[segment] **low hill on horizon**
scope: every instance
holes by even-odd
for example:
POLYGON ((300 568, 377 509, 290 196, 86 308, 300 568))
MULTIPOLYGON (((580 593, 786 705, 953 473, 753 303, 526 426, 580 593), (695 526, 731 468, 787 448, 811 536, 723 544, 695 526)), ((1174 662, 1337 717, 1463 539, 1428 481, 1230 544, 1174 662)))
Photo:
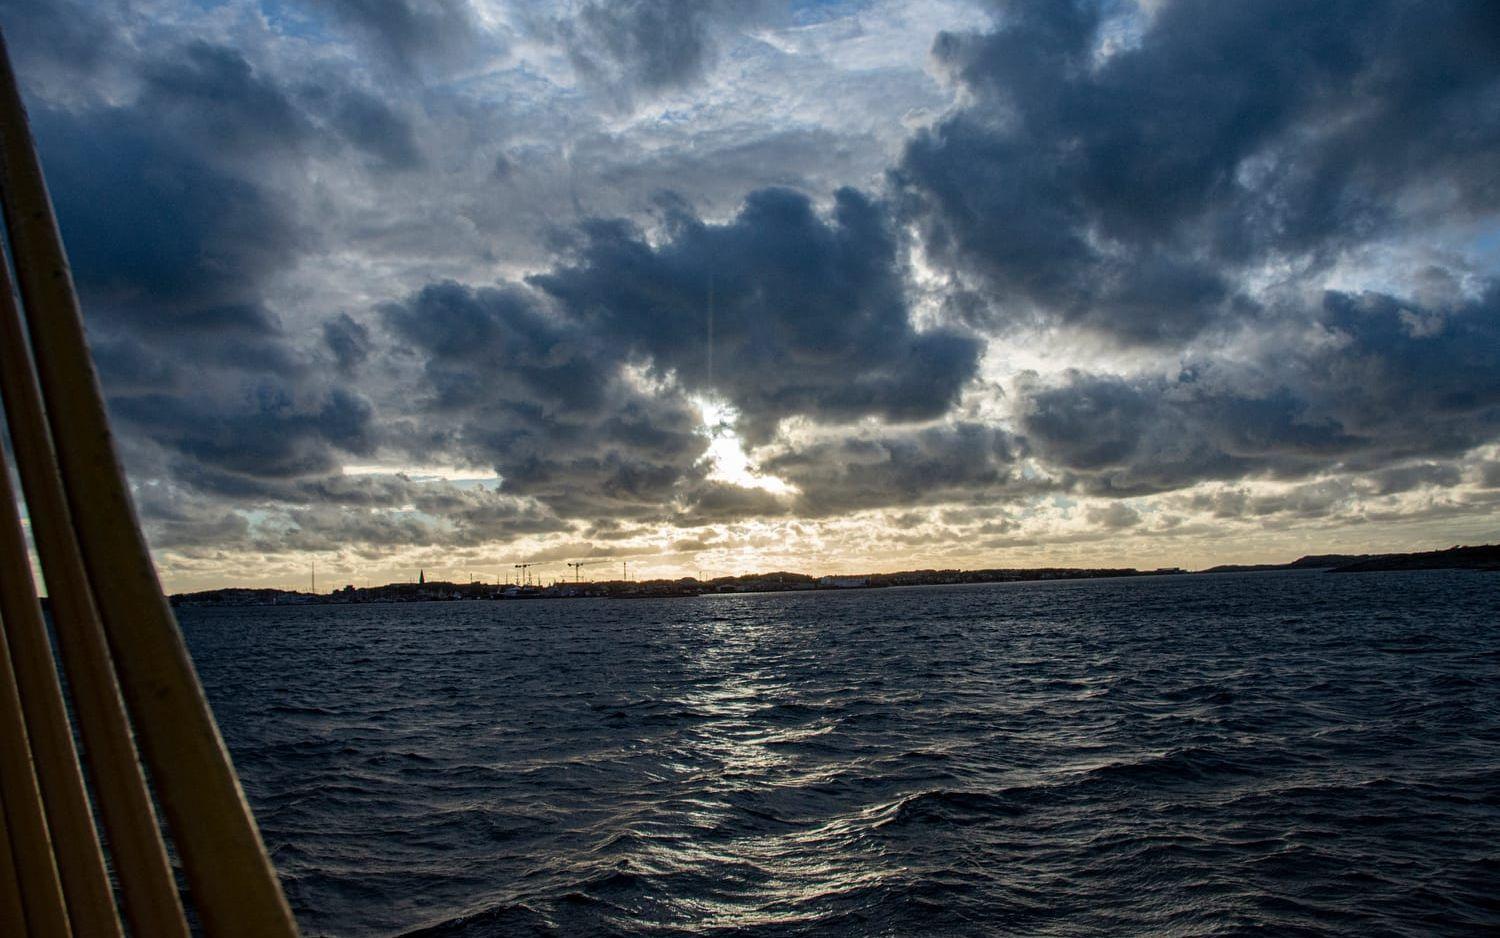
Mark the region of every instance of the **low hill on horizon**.
POLYGON ((1367 560, 1378 555, 1360 554, 1319 554, 1304 556, 1287 563, 1253 564, 1227 564, 1215 566, 1198 572, 1203 573, 1246 572, 1307 569, 1334 569, 1350 564, 1367 560))
POLYGON ((1474 546, 1455 546, 1444 550, 1372 556, 1335 567, 1332 572, 1358 572, 1437 569, 1500 570, 1500 545, 1478 545, 1474 546))
POLYGON ((1324 554, 1306 555, 1288 563, 1272 564, 1225 564, 1199 571, 1203 573, 1226 573, 1292 570, 1325 570, 1333 572, 1362 572, 1427 569, 1455 569, 1500 570, 1500 545, 1473 545, 1430 551, 1381 554, 1324 554))

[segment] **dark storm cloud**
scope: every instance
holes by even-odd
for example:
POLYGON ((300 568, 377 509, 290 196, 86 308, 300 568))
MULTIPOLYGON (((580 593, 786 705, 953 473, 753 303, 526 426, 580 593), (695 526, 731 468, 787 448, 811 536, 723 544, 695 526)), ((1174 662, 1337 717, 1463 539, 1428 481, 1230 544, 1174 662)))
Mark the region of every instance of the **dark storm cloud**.
POLYGON ((343 93, 331 112, 331 123, 347 141, 370 156, 379 168, 398 170, 414 169, 422 165, 423 158, 411 123, 380 98, 358 89, 350 89, 343 93))
POLYGON ((445 527, 417 514, 409 512, 386 512, 315 505, 294 508, 258 527, 253 546, 267 554, 287 551, 340 551, 356 546, 369 552, 366 556, 378 556, 403 547, 428 547, 445 543, 450 533, 445 527))
POLYGON ((302 119, 288 116, 286 100, 240 68, 244 61, 195 48, 178 67, 193 72, 180 80, 189 84, 206 71, 223 99, 213 118, 204 118, 168 87, 171 68, 153 72, 149 90, 135 105, 71 111, 33 108, 35 127, 89 323, 95 355, 111 408, 126 435, 148 440, 172 454, 163 465, 182 481, 225 494, 253 493, 288 477, 328 472, 339 465, 339 452, 369 453, 371 407, 357 390, 334 386, 294 344, 263 299, 265 282, 291 264, 308 245, 288 203, 257 182, 213 161, 213 141, 223 137, 273 149, 301 136, 302 119), (234 126, 253 127, 264 117, 266 127, 240 132, 234 126))
MULTIPOLYGON (((676 503, 678 524, 699 524, 743 515, 785 513, 790 499, 703 481, 706 438, 682 392, 721 394, 739 411, 739 427, 755 440, 767 439, 778 420, 795 415, 833 423, 872 415, 893 422, 941 417, 976 371, 978 340, 952 331, 917 332, 911 325, 884 207, 849 189, 837 194, 832 215, 821 218, 803 194, 773 189, 753 193, 739 214, 721 226, 705 223, 674 202, 667 206, 666 239, 654 246, 639 229, 620 221, 586 222, 574 263, 530 279, 536 290, 436 284, 382 310, 388 327, 422 363, 426 433, 447 434, 438 443, 469 461, 495 466, 510 493, 535 496, 572 517, 608 510, 655 514, 676 503), (624 378, 629 365, 643 366, 666 383, 647 393, 624 378), (708 345, 710 291, 713 298, 713 365, 708 345)), ((995 460, 1007 458, 1005 435, 976 426, 955 431, 933 430, 887 441, 881 466, 856 467, 823 487, 811 468, 806 479, 820 512, 831 510, 832 488, 842 487, 841 505, 888 503, 920 488, 949 490, 1000 479, 995 460)), ((769 470, 791 469, 796 459, 786 455, 769 470)))
POLYGON ((411 445, 438 445, 471 463, 495 466, 508 493, 534 496, 573 518, 612 512, 660 512, 683 481, 702 473, 694 468, 707 442, 696 430, 698 416, 679 396, 648 393, 634 386, 621 371, 623 360, 617 347, 546 310, 532 293, 519 287, 477 289, 448 283, 430 285, 405 301, 384 306, 384 321, 405 348, 422 359, 424 400, 419 401, 423 426, 411 445))
POLYGON ((703 481, 692 486, 682 497, 682 509, 671 517, 671 522, 680 527, 697 527, 709 524, 742 520, 748 517, 772 517, 788 515, 792 506, 791 499, 762 489, 744 487, 736 484, 712 481, 703 481))
POLYGON ((1456 465, 1428 462, 1421 462, 1408 465, 1393 467, 1367 474, 1362 480, 1361 488, 1372 495, 1381 496, 1392 495, 1429 487, 1446 488, 1458 485, 1462 480, 1462 473, 1456 465))
POLYGON ((1024 398, 1020 427, 1039 458, 1048 466, 1076 474, 1088 490, 1103 494, 1131 495, 1168 490, 1208 479, 1225 479, 1253 473, 1304 473, 1355 450, 1359 443, 1328 417, 1308 413, 1306 403, 1282 387, 1262 396, 1240 396, 1234 389, 1198 385, 1196 377, 1186 374, 1174 380, 1074 374, 1061 386, 1038 389, 1024 398))
POLYGON ((406 547, 441 545, 455 549, 527 535, 557 533, 570 527, 543 507, 487 489, 428 483, 411 486, 412 502, 395 510, 381 506, 319 504, 289 509, 263 532, 260 545, 266 550, 340 550, 353 546, 367 551, 386 552, 406 547))
POLYGON ((610 359, 599 346, 540 308, 534 297, 522 288, 472 288, 448 281, 427 286, 406 302, 387 304, 382 310, 386 323, 408 348, 423 352, 433 408, 440 411, 462 411, 492 403, 503 393, 507 406, 533 407, 538 413, 554 412, 595 416, 606 407, 610 359))
POLYGON ((192 42, 163 57, 146 61, 143 66, 144 89, 138 108, 152 116, 153 130, 165 122, 188 139, 211 147, 217 152, 245 157, 295 145, 309 139, 314 129, 301 109, 277 83, 256 71, 239 50, 204 42, 192 42))
MULTIPOLYGON (((233 46, 200 41, 179 42, 169 31, 146 43, 110 46, 108 68, 132 94, 61 96, 56 104, 32 104, 33 121, 89 322, 91 342, 124 448, 138 472, 230 500, 256 502, 318 498, 303 484, 336 471, 349 455, 370 455, 375 445, 372 404, 347 381, 371 351, 367 327, 343 314, 325 322, 324 353, 287 331, 266 299, 269 284, 318 249, 320 233, 305 223, 290 187, 313 158, 339 158, 347 147, 359 152, 374 169, 419 167, 421 158, 410 122, 388 101, 345 83, 346 76, 289 84, 233 46), (325 369, 330 352, 339 371, 325 369)), ((104 10, 78 10, 82 23, 32 16, 47 32, 27 36, 22 46, 47 48, 75 33, 111 32, 104 10)), ((173 543, 186 543, 186 535, 161 531, 173 543)))
POLYGON ((1500 405, 1500 282, 1491 281, 1477 298, 1448 307, 1428 307, 1384 294, 1329 292, 1324 297, 1324 323, 1347 343, 1315 365, 1321 369, 1321 386, 1331 405, 1350 428, 1390 446, 1457 451, 1473 445, 1477 434, 1494 433, 1497 428, 1495 408, 1500 405))
POLYGON ((440 545, 462 547, 529 534, 547 534, 569 530, 570 525, 540 505, 483 487, 428 480, 418 481, 402 474, 349 476, 336 474, 310 480, 256 480, 260 489, 240 493, 241 507, 253 504, 260 516, 255 522, 223 501, 223 493, 164 479, 151 479, 135 487, 137 502, 151 544, 158 549, 192 552, 240 546, 273 553, 295 549, 339 550, 353 548, 375 557, 404 547, 440 545))
POLYGON ((346 375, 351 375, 369 357, 371 349, 371 338, 369 328, 364 324, 355 320, 345 312, 323 323, 323 340, 334 356, 340 371, 346 375))
POLYGON ((642 231, 624 222, 587 223, 575 263, 531 279, 595 335, 605 336, 694 392, 723 394, 741 413, 743 430, 761 439, 784 417, 799 415, 822 421, 842 421, 872 415, 899 422, 943 415, 975 373, 982 345, 975 337, 949 330, 916 331, 911 322, 889 220, 882 205, 851 189, 839 190, 831 216, 819 217, 806 196, 782 188, 752 192, 738 215, 723 225, 705 223, 676 203, 667 208, 668 239, 653 247, 642 231), (709 342, 709 304, 713 306, 712 349, 709 342))
POLYGON ((561 43, 578 73, 589 83, 606 90, 624 104, 637 92, 650 93, 687 86, 701 77, 715 62, 718 30, 768 16, 780 6, 767 0, 589 0, 570 16, 537 23, 541 32, 561 43))
POLYGON ((243 542, 249 534, 249 525, 244 517, 217 502, 186 491, 182 487, 160 480, 152 480, 134 487, 134 498, 150 543, 157 549, 183 550, 204 547, 227 547, 243 542))
POLYGON ((326 77, 290 87, 252 66, 239 50, 199 41, 180 46, 142 64, 143 89, 133 111, 150 115, 154 130, 164 124, 178 135, 179 142, 212 161, 233 167, 265 161, 295 164, 310 152, 337 152, 341 142, 362 153, 371 167, 384 170, 408 170, 422 166, 423 158, 411 120, 383 97, 346 82, 351 76, 326 77))
POLYGON ((1250 512, 1257 516, 1285 515, 1300 519, 1314 519, 1323 518, 1335 513, 1349 504, 1351 494, 1348 484, 1344 480, 1330 479, 1296 486, 1284 492, 1256 497, 1250 501, 1250 512))
POLYGON ((1368 483, 1374 494, 1391 494, 1424 482, 1457 481, 1457 472, 1440 466, 1393 468, 1398 463, 1424 457, 1454 457, 1500 433, 1500 288, 1492 283, 1481 296, 1446 307, 1426 307, 1382 294, 1326 293, 1319 315, 1321 340, 1277 351, 1277 358, 1258 367, 1211 361, 1190 366, 1173 379, 1073 374, 1059 386, 1031 388, 1023 398, 1021 428, 1039 458, 1076 476, 1083 488, 1100 493, 1128 494, 1167 490, 1207 479, 1231 479, 1248 475, 1294 477, 1334 468, 1373 472, 1368 483))
MULTIPOLYGON (((527 70, 539 59, 503 60, 494 21, 567 54, 585 85, 623 105, 692 88, 760 26, 787 22, 786 4, 631 0, 508 8, 482 23, 469 2, 314 0, 240 21, 185 9, 152 24, 116 5, 0 0, 0 17, 16 50, 89 319, 90 336, 133 473, 156 487, 140 499, 155 544, 184 550, 250 542, 266 549, 461 544, 590 526, 599 541, 641 536, 649 524, 691 526, 915 505, 948 505, 970 517, 1059 488, 1120 497, 1244 477, 1300 480, 1276 496, 1226 486, 1199 510, 1242 518, 1334 517, 1362 499, 1500 480, 1494 462, 1460 454, 1500 437, 1500 301, 1468 271, 1427 270, 1388 295, 1339 292, 1295 309, 1277 297, 1318 285, 1349 250, 1492 216, 1499 203, 1500 15, 1492 3, 1177 1, 1147 15, 1115 1, 1003 3, 988 34, 940 36, 934 56, 961 93, 955 107, 908 141, 880 194, 841 189, 826 208, 785 185, 821 194, 872 174, 896 123, 819 126, 821 84, 798 90, 784 115, 713 115, 767 92, 715 87, 713 100, 651 120, 617 121, 608 102, 527 70), (986 335, 1020 323, 1094 332, 1182 363, 1175 375, 1082 373, 1022 384, 1013 427, 975 417, 1001 408, 976 379, 986 335), (783 495, 712 479, 695 395, 729 403, 763 470, 796 488, 783 495), (340 476, 343 463, 490 465, 503 477, 499 492, 394 476, 340 476), (955 279, 941 314, 914 318, 911 248, 955 279), (480 288, 427 280, 500 278, 499 264, 544 272, 526 282, 480 288), (548 244, 532 232, 592 212, 635 220, 590 220, 548 244), (402 296, 369 319, 357 295, 402 296), (681 190, 645 220, 646 192, 681 190), (481 78, 451 81, 492 52, 481 78)), ((1082 509, 1095 527, 1157 530, 1162 516, 1120 504, 1082 509)), ((817 42, 794 54, 811 70, 817 42)))
POLYGON ((481 41, 480 26, 469 0, 305 0, 310 7, 325 10, 370 43, 390 63, 402 71, 413 72, 422 66, 444 72, 469 58, 481 41))
MULTIPOLYGON (((159 447, 150 468, 205 493, 243 502, 362 504, 380 494, 330 481, 340 462, 384 444, 405 454, 496 466, 509 492, 536 497, 571 517, 671 515, 695 520, 784 511, 787 502, 706 481, 699 416, 681 392, 722 392, 744 413, 744 426, 765 437, 781 417, 803 415, 827 422, 871 416, 904 421, 940 417, 974 373, 981 344, 965 334, 912 328, 887 207, 849 189, 825 219, 804 196, 785 190, 758 190, 729 224, 707 224, 678 204, 667 210, 669 238, 658 246, 625 222, 591 222, 573 258, 536 281, 550 297, 522 288, 475 290, 439 283, 383 310, 383 320, 422 372, 420 393, 383 419, 377 440, 371 405, 349 381, 367 375, 376 344, 367 326, 347 314, 334 315, 298 344, 265 299, 268 284, 319 248, 319 235, 277 184, 347 144, 378 169, 420 169, 422 146, 396 98, 313 76, 290 82, 241 47, 166 37, 130 53, 137 97, 122 104, 38 109, 38 124, 111 402, 126 436, 159 447), (716 372, 708 379, 703 291, 716 279, 716 372), (644 364, 661 384, 647 389, 626 372, 644 364)), ((575 51, 626 71, 630 85, 652 91, 689 83, 712 61, 716 30, 764 13, 764 5, 637 4, 584 6, 569 37, 575 51)), ((410 68, 468 46, 475 26, 466 7, 332 2, 322 5, 410 68)))
POLYGON ((141 327, 177 329, 201 311, 258 299, 262 279, 291 262, 305 242, 286 205, 260 185, 213 166, 194 152, 206 141, 165 135, 154 111, 146 108, 103 108, 79 113, 33 109, 34 124, 78 283, 94 302, 89 309, 107 313, 149 305, 154 312, 135 317, 141 327))
POLYGON ((823 516, 863 509, 971 499, 1016 494, 1030 486, 1018 477, 1016 462, 1025 445, 1003 430, 969 421, 950 425, 906 429, 892 428, 883 432, 836 437, 788 447, 766 460, 762 467, 801 490, 795 506, 800 514, 823 516))
POLYGON ((306 501, 332 505, 343 505, 368 508, 396 508, 411 504, 420 494, 423 485, 403 474, 330 475, 310 480, 301 480, 297 484, 300 491, 294 495, 287 495, 286 500, 306 501))
POLYGON ((4 28, 8 49, 18 74, 50 86, 74 81, 79 74, 91 75, 105 68, 118 52, 119 35, 108 21, 92 5, 73 0, 0 0, 0 27, 4 28))
MULTIPOLYGON (((360 394, 342 388, 302 387, 271 375, 239 378, 236 385, 212 395, 184 393, 188 388, 174 388, 163 392, 110 396, 111 413, 188 461, 177 469, 178 477, 207 489, 235 490, 234 476, 252 480, 299 478, 337 470, 340 461, 333 450, 368 454, 373 442, 368 428, 372 408, 360 394)), ((217 382, 231 377, 222 373, 211 376, 217 382)))
POLYGON ((1002 5, 999 28, 985 35, 940 35, 934 55, 970 96, 967 104, 911 141, 893 177, 932 257, 975 278, 988 301, 982 308, 1006 322, 1037 313, 1135 342, 1171 344, 1225 317, 1253 315, 1257 307, 1238 292, 1238 271, 1268 261, 1323 265, 1340 249, 1416 222, 1492 211, 1500 201, 1492 154, 1500 138, 1500 95, 1493 64, 1500 55, 1500 11, 1483 0, 1422 4, 1402 0, 1337 2, 1180 0, 1162 6, 1135 43, 1113 52, 1102 45, 1117 8, 1107 3, 1018 0, 1002 5))

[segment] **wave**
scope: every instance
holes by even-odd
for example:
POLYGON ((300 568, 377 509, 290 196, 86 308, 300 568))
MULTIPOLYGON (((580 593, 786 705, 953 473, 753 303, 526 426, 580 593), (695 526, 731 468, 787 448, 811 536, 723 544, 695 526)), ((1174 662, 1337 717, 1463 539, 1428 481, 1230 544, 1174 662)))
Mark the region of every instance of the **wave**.
POLYGON ((487 938, 494 936, 560 936, 564 934, 554 922, 540 911, 523 903, 505 903, 461 915, 403 933, 406 938, 487 938))
POLYGON ((959 825, 996 818, 1014 818, 1025 814, 1031 809, 1036 790, 1028 788, 1012 788, 996 792, 944 789, 925 791, 907 796, 878 810, 881 819, 873 825, 876 829, 912 825, 959 825))
POLYGON ((1191 783, 1219 777, 1251 777, 1261 770, 1251 758, 1233 758, 1218 750, 1195 746, 1181 748, 1139 759, 1117 761, 1088 770, 1089 778, 1099 782, 1113 782, 1147 786, 1191 783))
POLYGON ((384 607, 279 607, 182 613, 184 630, 305 934, 350 936, 612 935, 703 936, 1086 934, 1479 934, 1500 931, 1492 844, 1500 839, 1500 696, 1492 693, 1500 650, 1500 578, 1454 580, 1441 572, 1394 577, 1219 577, 811 595, 697 603, 432 604, 384 607))

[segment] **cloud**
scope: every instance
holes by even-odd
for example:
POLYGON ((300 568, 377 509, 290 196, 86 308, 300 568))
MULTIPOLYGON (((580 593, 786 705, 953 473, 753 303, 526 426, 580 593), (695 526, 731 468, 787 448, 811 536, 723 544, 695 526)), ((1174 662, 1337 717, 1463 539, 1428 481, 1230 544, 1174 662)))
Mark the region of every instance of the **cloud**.
POLYGON ((728 483, 705 480, 688 487, 681 497, 679 511, 672 516, 671 523, 681 527, 696 527, 714 523, 754 518, 786 516, 792 509, 791 499, 786 496, 755 488, 748 488, 728 483))
MULTIPOLYGON (((1090 491, 1126 494, 1168 490, 1206 480, 1259 476, 1291 478, 1334 469, 1374 471, 1416 458, 1454 457, 1494 438, 1500 419, 1500 286, 1491 283, 1481 295, 1447 308, 1425 308, 1386 294, 1327 292, 1319 311, 1315 341, 1287 346, 1273 344, 1266 360, 1250 363, 1193 361, 1174 378, 1070 374, 1060 385, 1028 387, 1021 403, 1020 428, 1041 460, 1071 474, 1090 491), (1427 324, 1413 331, 1413 320, 1427 324)), ((1371 475, 1374 490, 1399 491, 1402 484, 1457 477, 1452 471, 1407 469, 1371 475)))
POLYGON ((1402 2, 1267 3, 1239 4, 1184 0, 1164 5, 1141 27, 1136 43, 1109 45, 1118 6, 1087 1, 1018 0, 1002 6, 998 28, 988 33, 939 35, 933 56, 963 92, 965 103, 933 127, 914 136, 891 176, 932 260, 972 281, 984 317, 998 326, 1040 320, 1093 330, 1129 344, 1175 345, 1223 321, 1253 318, 1259 308, 1243 279, 1270 264, 1301 271, 1324 269, 1347 248, 1435 222, 1478 217, 1500 204, 1489 155, 1500 140, 1500 122, 1488 118, 1500 103, 1490 63, 1497 50, 1494 6, 1480 1, 1418 6, 1402 2))
POLYGON ((716 60, 719 34, 732 28, 778 15, 780 5, 766 0, 588 0, 564 16, 535 21, 534 29, 563 46, 575 70, 587 84, 607 91, 620 105, 629 105, 634 97, 683 88, 700 79, 716 60))
POLYGON ((0 0, 0 23, 5 27, 7 44, 16 72, 30 84, 45 89, 49 96, 65 98, 79 92, 80 75, 94 80, 102 73, 112 71, 112 64, 122 54, 120 33, 101 10, 78 0, 0 0))
POLYGON ((1088 521, 1093 525, 1112 531, 1117 531, 1132 528, 1142 523, 1140 513, 1122 502, 1114 502, 1106 505, 1089 508, 1086 513, 1088 521))
POLYGON ((232 548, 246 541, 250 526, 245 517, 212 500, 162 480, 153 480, 135 487, 134 494, 136 507, 142 519, 150 544, 158 550, 186 550, 198 548, 232 548))
POLYGON ((1017 494, 1031 485, 1020 478, 1018 462, 1025 444, 1003 430, 970 421, 933 426, 848 433, 832 433, 774 448, 763 462, 763 468, 801 491, 795 506, 799 515, 824 516, 867 509, 960 501, 980 501, 1017 494))
POLYGON ((362 396, 337 386, 307 394, 283 380, 266 376, 244 380, 240 386, 211 396, 174 393, 145 393, 111 397, 111 412, 210 472, 179 471, 207 484, 219 473, 242 474, 256 478, 299 477, 329 472, 339 467, 334 448, 353 454, 368 453, 372 447, 369 434, 370 406, 362 396))
POLYGON ((91 106, 76 110, 33 108, 34 123, 89 324, 95 356, 112 412, 133 441, 126 450, 139 454, 155 445, 168 454, 156 465, 205 488, 225 492, 257 490, 278 480, 336 470, 342 453, 368 453, 372 446, 370 404, 358 390, 336 385, 293 340, 265 299, 268 282, 295 263, 309 245, 289 200, 215 159, 215 140, 276 152, 303 139, 305 123, 286 98, 258 79, 238 57, 195 44, 181 63, 152 71, 142 97, 129 105, 91 106), (201 106, 208 97, 217 99, 215 109, 201 106))
MULTIPOLYGON (((920 332, 913 327, 884 206, 851 189, 837 192, 831 214, 821 217, 804 194, 771 188, 751 194, 738 214, 722 224, 705 223, 676 200, 664 203, 664 238, 653 244, 642 230, 621 220, 584 222, 571 260, 520 285, 478 289, 450 282, 429 285, 406 300, 382 307, 385 324, 422 369, 418 447, 445 446, 465 461, 494 466, 508 492, 538 498, 569 518, 607 511, 663 514, 673 505, 681 524, 788 511, 788 499, 706 481, 707 438, 686 395, 722 396, 751 441, 769 441, 779 421, 793 416, 832 424, 870 416, 899 423, 942 417, 976 371, 980 342, 965 333, 939 329, 920 332)), ((951 470, 913 452, 943 445, 931 432, 891 446, 908 478, 863 481, 853 486, 850 500, 898 498, 895 485, 942 485, 951 470)), ((985 439, 973 444, 960 432, 959 447, 1004 449, 1003 434, 972 428, 985 439)), ((965 471, 984 473, 988 459, 965 471)))
POLYGON ((186 139, 236 157, 250 157, 304 143, 314 130, 292 98, 274 81, 259 73, 239 50, 202 41, 192 41, 174 50, 172 55, 146 59, 142 67, 143 88, 138 107, 153 117, 153 124, 167 123, 186 139))
POLYGON ((335 474, 312 479, 293 480, 250 495, 254 511, 227 507, 220 492, 203 490, 193 484, 154 479, 136 486, 136 500, 153 548, 188 555, 248 548, 271 554, 300 550, 357 551, 367 557, 379 557, 408 548, 441 545, 453 549, 463 549, 510 539, 569 531, 570 525, 534 501, 503 494, 490 487, 415 480, 402 474, 349 476, 335 474))
POLYGON ((522 287, 475 289, 450 282, 430 285, 404 301, 384 305, 384 321, 404 350, 422 362, 421 398, 415 402, 420 417, 406 446, 442 448, 473 464, 494 466, 508 492, 535 497, 573 518, 594 513, 661 513, 681 482, 703 474, 697 465, 708 441, 698 430, 698 414, 678 395, 649 393, 630 380, 617 347, 547 310, 536 295, 522 287))
POLYGON ((1394 495, 1429 487, 1450 488, 1459 485, 1462 480, 1462 473, 1456 465, 1431 462, 1418 462, 1411 464, 1391 467, 1367 474, 1362 480, 1362 488, 1369 494, 1376 497, 1394 495))
POLYGON ((484 40, 483 28, 469 0, 307 0, 309 6, 326 10, 338 21, 369 42, 385 61, 403 72, 414 73, 425 67, 442 73, 471 58, 484 40))
POLYGON ((944 414, 976 371, 982 343, 970 334, 941 328, 919 331, 913 326, 897 262, 896 245, 883 205, 852 189, 839 190, 829 217, 820 217, 806 196, 783 188, 752 192, 737 215, 722 225, 704 222, 677 202, 666 205, 666 238, 654 246, 639 228, 621 221, 587 223, 574 262, 530 279, 594 335, 606 337, 693 393, 723 395, 741 414, 741 429, 756 441, 768 438, 778 420, 798 414, 818 421, 845 421, 873 415, 896 422, 929 419, 944 414))
POLYGON ((85 303, 91 340, 153 542, 195 559, 350 548, 371 556, 508 541, 556 553, 608 542, 627 552, 655 549, 694 529, 681 550, 754 551, 918 551, 958 561, 976 551, 1134 538, 1201 538, 1211 522, 1250 528, 1441 523, 1482 529, 1500 432, 1493 242, 1500 107, 1493 3, 1007 1, 985 16, 964 3, 792 5, 757 2, 371 3, 363 0, 157 5, 149 18, 122 5, 0 0, 85 303), (701 419, 729 412, 751 472, 786 483, 778 492, 729 484, 701 419), (340 475, 346 463, 494 469, 499 491, 393 475, 340 475))
POLYGON ((364 324, 355 320, 345 312, 323 323, 323 340, 334 356, 340 371, 346 375, 351 375, 370 356, 371 342, 370 329, 364 324))
POLYGON ((424 160, 411 123, 386 102, 367 92, 356 88, 347 90, 339 96, 330 116, 331 123, 347 141, 367 154, 377 168, 391 170, 408 170, 420 167, 424 160))
POLYGON ((79 286, 94 301, 89 308, 108 315, 150 307, 157 313, 135 317, 142 325, 192 329, 195 312, 255 300, 265 277, 292 263, 307 241, 293 219, 290 206, 258 184, 212 165, 195 152, 206 141, 166 134, 150 108, 107 108, 77 112, 33 108, 34 125, 79 286))

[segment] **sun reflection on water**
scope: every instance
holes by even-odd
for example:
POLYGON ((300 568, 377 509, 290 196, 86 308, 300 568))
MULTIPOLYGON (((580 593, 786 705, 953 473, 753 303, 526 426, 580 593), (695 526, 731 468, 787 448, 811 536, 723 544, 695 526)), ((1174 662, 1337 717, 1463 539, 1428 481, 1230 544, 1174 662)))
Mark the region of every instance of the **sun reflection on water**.
POLYGON ((884 806, 874 805, 832 818, 807 800, 806 792, 837 787, 840 777, 855 770, 851 756, 847 764, 797 754, 803 744, 836 733, 838 720, 822 716, 800 725, 795 722, 820 709, 821 701, 807 700, 779 668, 772 634, 778 623, 735 616, 734 600, 720 600, 726 615, 708 618, 684 665, 695 677, 680 703, 707 718, 679 734, 677 766, 692 781, 693 795, 679 803, 685 815, 670 826, 711 835, 694 839, 664 838, 653 841, 642 863, 666 874, 703 875, 713 887, 681 900, 675 911, 706 931, 793 924, 818 918, 812 906, 831 897, 879 887, 899 872, 863 838, 884 806))

